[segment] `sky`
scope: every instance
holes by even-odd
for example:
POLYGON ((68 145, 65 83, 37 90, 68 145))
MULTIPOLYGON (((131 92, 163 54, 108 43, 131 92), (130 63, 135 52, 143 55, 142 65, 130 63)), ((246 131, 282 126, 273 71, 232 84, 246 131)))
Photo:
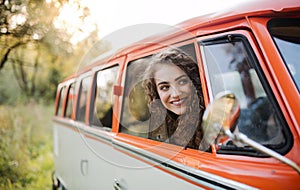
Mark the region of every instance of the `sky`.
POLYGON ((165 27, 174 25, 191 18, 209 13, 216 12, 220 10, 242 1, 247 1, 245 0, 167 0, 148 0, 150 1, 142 0, 82 0, 82 3, 88 6, 94 19, 95 19, 98 25, 100 38, 116 42, 110 42, 113 44, 117 43, 121 46, 141 39, 148 35, 152 34, 165 27), (124 38, 124 33, 130 35, 130 39, 124 38), (146 32, 138 32, 141 29, 146 32), (117 32, 120 35, 116 35, 117 32), (123 40, 123 43, 119 42, 123 40))
POLYGON ((119 29, 133 25, 139 24, 152 23, 156 23, 170 25, 174 25, 180 22, 193 17, 198 16, 212 12, 217 11, 230 6, 243 0, 171 0, 150 0, 148 1, 142 0, 83 0, 84 3, 87 4, 90 9, 92 15, 95 17, 100 29, 99 37, 103 37, 119 29))

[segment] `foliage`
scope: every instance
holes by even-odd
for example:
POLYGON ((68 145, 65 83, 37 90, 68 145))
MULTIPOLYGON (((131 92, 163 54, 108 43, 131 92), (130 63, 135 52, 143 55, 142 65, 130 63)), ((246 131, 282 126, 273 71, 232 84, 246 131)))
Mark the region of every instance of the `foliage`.
POLYGON ((8 65, 8 66, 1 70, 0 71, 0 105, 3 104, 7 104, 12 105, 16 103, 19 99, 21 96, 21 92, 19 88, 15 78, 12 71, 11 65, 8 65))
MULTIPOLYGON (((48 0, 44 1, 38 0, 26 0, 22 1, 16 0, 11 1, 1 1, 0 6, 0 71, 7 67, 12 70, 13 75, 22 94, 27 97, 34 98, 38 100, 48 101, 54 98, 57 84, 65 77, 75 72, 78 66, 78 62, 81 58, 98 40, 97 33, 98 29, 94 21, 91 17, 88 7, 81 5, 79 0, 48 0)), ((9 101, 9 97, 0 91, 0 103, 9 101)))
POLYGON ((1 137, 0 142, 1 155, 0 160, 0 189, 6 190, 15 189, 47 189, 51 189, 51 173, 53 170, 53 160, 51 138, 51 116, 53 111, 52 107, 39 105, 34 102, 31 102, 26 105, 8 106, 0 106, 0 133, 1 137))
POLYGON ((0 0, 0 124, 0 189, 6 190, 33 189, 51 189, 51 174, 53 170, 52 139, 52 130, 51 121, 55 94, 58 83, 65 77, 75 72, 83 55, 88 54, 89 60, 108 50, 110 45, 98 41, 98 29, 94 21, 90 16, 89 9, 81 4, 79 0, 0 0), (97 51, 91 52, 89 49, 97 43, 97 51))

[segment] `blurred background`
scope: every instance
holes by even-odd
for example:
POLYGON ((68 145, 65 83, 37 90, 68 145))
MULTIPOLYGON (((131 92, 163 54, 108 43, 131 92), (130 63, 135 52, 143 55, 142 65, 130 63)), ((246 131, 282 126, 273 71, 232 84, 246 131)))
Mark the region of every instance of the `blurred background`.
MULTIPOLYGON (((89 47, 98 39, 98 27, 91 17, 89 8, 81 5, 79 1, 55 0, 44 1, 40 0, 0 0, 0 7, 0 152, 0 190, 13 189, 51 189, 51 174, 53 170, 52 139, 52 117, 54 109, 54 102, 57 84, 65 77, 76 71, 78 61, 89 47)), ((105 51, 110 47, 103 47, 101 51, 105 51)))
MULTIPOLYGON (((114 0, 100 1, 96 0, 0 0, 0 152, 0 189, 7 190, 30 189, 51 189, 51 175, 54 165, 52 151, 52 119, 56 89, 59 82, 69 75, 77 71, 80 61, 97 43, 97 50, 92 56, 96 57, 114 48, 114 43, 106 37, 112 32, 131 25, 147 23, 157 23, 165 25, 174 25, 187 19, 224 8, 239 0, 214 0, 206 1, 202 0, 172 1, 165 2, 160 0, 144 1, 130 0, 126 1, 114 0)), ((139 39, 133 39, 134 36, 144 37, 137 35, 127 37, 128 43, 139 39)))

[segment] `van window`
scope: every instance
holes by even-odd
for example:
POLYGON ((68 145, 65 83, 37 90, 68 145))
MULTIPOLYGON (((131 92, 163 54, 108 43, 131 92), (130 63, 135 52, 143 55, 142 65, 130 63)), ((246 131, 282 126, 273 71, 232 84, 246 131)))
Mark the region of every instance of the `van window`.
POLYGON ((87 78, 83 78, 80 84, 79 93, 77 108, 76 116, 76 120, 83 122, 85 122, 86 109, 87 105, 88 90, 89 90, 91 83, 91 77, 85 77, 87 78))
POLYGON ((300 20, 299 18, 297 19, 276 19, 272 20, 268 23, 268 27, 271 34, 287 67, 297 87, 299 92, 300 92, 300 63, 299 65, 300 56, 299 51, 300 53, 300 20))
MULTIPOLYGON (((233 41, 229 42, 221 39, 213 41, 200 42, 204 53, 203 57, 209 77, 210 89, 211 94, 214 98, 219 92, 230 90, 235 94, 241 105, 241 111, 238 123, 238 130, 257 142, 274 149, 278 151, 283 151, 285 146, 287 147, 286 129, 280 121, 282 119, 276 111, 278 108, 271 97, 273 96, 267 94, 265 88, 258 75, 256 69, 259 69, 258 63, 254 68, 256 60, 250 50, 250 46, 243 37, 236 36, 233 41)), ((223 148, 227 150, 231 148, 239 149, 232 145, 222 145, 221 149, 223 148)), ((244 147, 244 151, 248 148, 244 147)))
POLYGON ((72 83, 69 88, 68 91, 67 101, 65 114, 64 116, 68 118, 71 118, 73 109, 74 102, 76 98, 75 91, 75 83, 72 83))
POLYGON ((126 76, 126 80, 124 90, 124 96, 122 110, 121 121, 120 132, 142 137, 148 138, 149 124, 149 113, 147 103, 148 102, 147 97, 145 94, 145 91, 142 85, 143 79, 142 81, 143 74, 148 64, 150 58, 146 57, 130 62, 127 68, 126 76))
POLYGON ((118 71, 119 73, 119 68, 118 66, 114 66, 97 72, 95 76, 95 84, 93 93, 94 95, 92 99, 95 100, 92 102, 91 111, 92 115, 91 124, 95 126, 101 127, 105 127, 109 128, 110 131, 112 126, 113 107, 114 103, 113 97, 113 88, 117 81, 118 71))
POLYGON ((180 51, 170 48, 165 49, 154 56, 144 57, 129 63, 126 72, 126 79, 124 91, 123 108, 122 110, 120 132, 162 142, 173 144, 190 148, 198 148, 195 138, 200 139, 201 135, 198 131, 201 122, 202 110, 204 110, 204 106, 198 66, 195 60, 196 56, 195 49, 193 44, 189 44, 178 48, 180 51), (172 100, 166 100, 164 95, 159 92, 164 92, 172 94, 172 100), (194 109, 194 107, 198 107, 197 112, 191 113, 194 109), (171 78, 163 78, 166 76, 171 76, 171 78), (153 76, 159 74, 160 77, 153 76), (152 65, 156 65, 153 67, 148 67, 152 65), (161 79, 164 81, 157 82, 161 79))
POLYGON ((61 88, 60 91, 59 95, 58 99, 59 97, 58 102, 58 106, 56 115, 61 116, 62 116, 63 100, 64 102, 65 91, 66 87, 65 86, 61 88))

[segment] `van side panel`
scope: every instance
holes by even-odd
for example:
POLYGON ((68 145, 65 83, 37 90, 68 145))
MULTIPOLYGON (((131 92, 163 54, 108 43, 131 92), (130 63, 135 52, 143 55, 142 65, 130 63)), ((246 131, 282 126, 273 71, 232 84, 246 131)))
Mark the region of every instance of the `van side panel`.
MULTIPOLYGON (((55 172, 61 183, 68 189, 112 189, 112 183, 107 182, 112 181, 115 170, 112 164, 102 159, 100 155, 107 155, 114 156, 111 144, 92 141, 85 136, 84 129, 85 127, 75 122, 73 126, 55 120, 54 127, 54 150, 55 166, 56 170, 55 172), (94 152, 100 152, 98 154, 94 152)), ((106 136, 106 140, 111 137, 106 136)))

